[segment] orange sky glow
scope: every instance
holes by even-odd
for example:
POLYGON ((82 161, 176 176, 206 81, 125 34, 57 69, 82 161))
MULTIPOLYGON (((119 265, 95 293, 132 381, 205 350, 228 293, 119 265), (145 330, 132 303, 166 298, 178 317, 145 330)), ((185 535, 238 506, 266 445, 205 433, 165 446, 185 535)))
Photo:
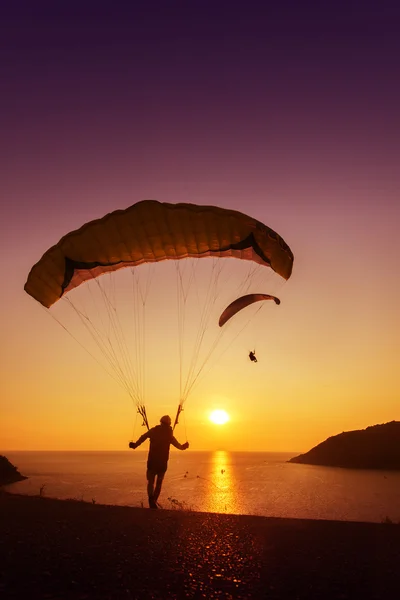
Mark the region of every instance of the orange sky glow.
MULTIPOLYGON (((323 231, 313 237, 313 246, 289 226, 285 238, 294 240, 295 264, 292 279, 273 289, 273 280, 267 272, 265 291, 278 293, 282 301, 280 307, 268 302, 258 313, 254 308, 248 324, 247 307, 238 319, 236 332, 246 325, 238 337, 225 340, 224 352, 207 364, 210 368, 188 399, 175 432, 180 442, 188 439, 193 450, 304 451, 331 435, 399 418, 397 366, 400 352, 394 333, 400 326, 395 297, 395 285, 385 272, 362 268, 361 252, 353 254, 354 243, 367 250, 368 236, 362 231, 347 237, 344 229, 341 238, 342 253, 347 251, 348 261, 339 265, 334 262, 335 246, 325 247, 323 231), (216 409, 226 410, 231 420, 223 427, 217 427, 208 420, 210 412, 216 409), (259 363, 250 363, 248 353, 255 346, 259 363)), ((136 439, 143 431, 132 400, 93 358, 37 303, 22 290, 32 257, 30 248, 19 255, 16 269, 10 275, 9 285, 3 296, 4 308, 0 314, 5 343, 1 348, 2 379, 0 436, 2 449, 94 449, 124 449, 130 439, 136 439)), ((176 344, 176 310, 166 314, 155 301, 148 330, 146 401, 150 424, 155 425, 164 413, 175 415, 179 396, 179 367, 176 344)), ((168 300, 168 280, 156 277, 155 294, 163 294, 163 304, 168 300)), ((375 235, 384 247, 384 234, 378 230, 375 235)), ((95 354, 95 344, 89 345, 90 351, 95 354)), ((171 300, 176 291, 171 283, 171 300)), ((187 338, 190 349, 190 328, 187 338)), ((227 295, 232 298, 233 288, 227 295)))

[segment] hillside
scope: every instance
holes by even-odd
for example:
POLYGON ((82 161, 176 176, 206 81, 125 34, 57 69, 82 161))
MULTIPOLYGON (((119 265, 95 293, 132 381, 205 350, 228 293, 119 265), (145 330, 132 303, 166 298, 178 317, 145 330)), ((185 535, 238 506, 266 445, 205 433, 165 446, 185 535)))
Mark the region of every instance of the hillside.
POLYGON ((292 458, 287 462, 317 465, 372 469, 400 469, 400 421, 394 421, 384 424, 370 426, 365 429, 346 432, 330 437, 306 453, 292 458))
POLYGON ((0 486, 17 482, 23 480, 28 478, 22 475, 21 475, 15 466, 13 466, 5 456, 0 455, 0 486))

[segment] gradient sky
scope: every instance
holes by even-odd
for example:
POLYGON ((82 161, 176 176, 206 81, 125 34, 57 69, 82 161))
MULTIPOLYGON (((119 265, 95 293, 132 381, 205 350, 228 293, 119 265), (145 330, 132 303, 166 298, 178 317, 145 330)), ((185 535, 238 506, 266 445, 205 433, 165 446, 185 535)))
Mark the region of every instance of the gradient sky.
MULTIPOLYGON (((161 2, 107 3, 39 2, 3 3, 0 10, 1 253, 0 449, 123 449, 132 435, 132 405, 125 395, 22 289, 30 268, 62 235, 88 221, 146 198, 222 206, 248 213, 280 233, 295 253, 293 276, 282 288, 282 306, 264 315, 259 326, 265 328, 257 366, 248 362, 248 338, 239 339, 228 359, 220 362, 185 407, 185 427, 175 430, 179 440, 189 439, 192 449, 269 450, 305 451, 330 435, 400 418, 399 360, 400 152, 400 10, 398 2, 190 2, 161 2), (231 422, 220 429, 206 420, 211 408, 224 408, 231 416, 231 422)), ((162 385, 148 407, 153 424, 162 413, 175 411, 176 403, 162 385)))

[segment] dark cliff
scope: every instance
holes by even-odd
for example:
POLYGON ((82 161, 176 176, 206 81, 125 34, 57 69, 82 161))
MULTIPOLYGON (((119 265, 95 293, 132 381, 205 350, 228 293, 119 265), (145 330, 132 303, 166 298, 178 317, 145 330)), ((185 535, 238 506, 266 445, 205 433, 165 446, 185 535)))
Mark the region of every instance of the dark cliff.
POLYGON ((400 469, 400 422, 393 421, 385 424, 375 425, 362 430, 349 431, 330 437, 306 453, 292 458, 288 462, 296 463, 353 468, 384 469, 400 469))
POLYGON ((13 466, 5 456, 0 455, 0 486, 17 482, 23 480, 28 478, 22 475, 21 475, 15 466, 13 466))

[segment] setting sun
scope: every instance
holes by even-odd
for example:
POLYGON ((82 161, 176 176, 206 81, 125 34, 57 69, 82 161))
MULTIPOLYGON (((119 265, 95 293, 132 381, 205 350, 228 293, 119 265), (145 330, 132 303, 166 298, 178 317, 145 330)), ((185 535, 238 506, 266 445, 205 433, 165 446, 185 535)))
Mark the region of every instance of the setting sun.
POLYGON ((210 414, 209 418, 214 424, 221 425, 225 424, 230 418, 226 411, 222 410, 215 410, 210 414))

